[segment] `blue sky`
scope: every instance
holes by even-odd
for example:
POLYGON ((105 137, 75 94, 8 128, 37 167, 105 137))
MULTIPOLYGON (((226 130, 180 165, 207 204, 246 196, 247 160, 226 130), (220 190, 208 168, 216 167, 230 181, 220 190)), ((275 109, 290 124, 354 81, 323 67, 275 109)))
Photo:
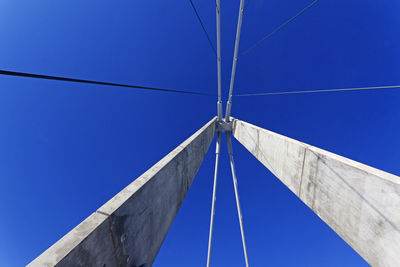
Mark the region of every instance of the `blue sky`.
MULTIPOLYGON (((27 264, 128 184, 193 133, 216 114, 216 97, 173 94, 23 78, 0 77, 0 200, 2 207, 0 226, 0 266, 19 266, 27 264)), ((149 0, 145 1, 100 1, 2 0, 0 4, 0 69, 175 89, 217 93, 216 60, 188 1, 149 0)), ((253 51, 239 59, 234 93, 323 89, 400 84, 400 17, 400 2, 393 0, 338 1, 322 0, 304 14, 253 51)), ((400 126, 400 90, 374 91, 233 98, 232 116, 400 176, 400 126)), ((367 266, 366 262, 358 255, 237 142, 233 140, 239 186, 250 264, 254 266, 367 266)), ((214 160, 215 139, 157 257, 154 266, 204 266, 206 261, 214 160)), ((243 266, 244 262, 226 146, 223 141, 217 197, 212 266, 243 266)), ((240 47, 239 51, 243 51, 311 2, 304 0, 251 0, 244 16, 240 47)), ((221 2, 223 101, 227 99, 239 0, 221 2)), ((215 45, 215 2, 194 0, 211 38, 215 45)))

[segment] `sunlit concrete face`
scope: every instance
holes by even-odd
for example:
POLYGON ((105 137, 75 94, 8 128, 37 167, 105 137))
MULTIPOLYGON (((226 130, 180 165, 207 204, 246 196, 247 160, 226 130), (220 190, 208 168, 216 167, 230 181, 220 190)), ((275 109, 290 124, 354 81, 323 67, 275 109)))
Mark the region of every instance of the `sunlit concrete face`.
POLYGON ((310 208, 361 256, 372 266, 400 266, 400 177, 379 170, 295 140, 236 119, 233 123, 233 136, 242 144, 265 166, 310 208))
POLYGON ((190 186, 205 156, 214 136, 216 118, 213 119, 124 189, 81 223, 27 266, 107 266, 151 266, 190 186))

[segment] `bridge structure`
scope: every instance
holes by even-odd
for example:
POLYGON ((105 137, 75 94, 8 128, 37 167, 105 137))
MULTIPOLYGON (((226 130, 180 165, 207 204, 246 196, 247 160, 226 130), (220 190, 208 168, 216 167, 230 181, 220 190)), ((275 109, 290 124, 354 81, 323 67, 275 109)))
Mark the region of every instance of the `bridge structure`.
MULTIPOLYGON (((222 113, 221 85, 220 0, 216 0, 217 42, 216 50, 218 83, 217 114, 196 132, 92 214, 29 264, 30 267, 43 266, 151 266, 190 187, 215 136, 216 139, 216 154, 208 248, 207 267, 211 264, 211 255, 216 192, 222 134, 226 137, 231 170, 246 267, 250 266, 251 259, 246 251, 245 228, 243 224, 231 138, 235 138, 256 158, 322 220, 372 266, 400 266, 400 177, 388 173, 304 143, 254 125, 231 116, 232 99, 244 5, 244 0, 240 4, 228 100, 224 117, 222 113)), ((317 2, 317 0, 294 17, 296 17, 317 2)), ((73 82, 90 82, 80 80, 68 79, 73 82)))

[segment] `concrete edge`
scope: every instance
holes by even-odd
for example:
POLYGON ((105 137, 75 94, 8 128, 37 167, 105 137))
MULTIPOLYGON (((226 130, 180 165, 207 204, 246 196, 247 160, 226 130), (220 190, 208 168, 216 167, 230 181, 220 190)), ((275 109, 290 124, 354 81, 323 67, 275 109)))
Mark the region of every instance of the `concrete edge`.
POLYGON ((214 132, 215 130, 215 124, 217 117, 213 117, 213 118, 173 150, 165 156, 148 170, 136 179, 103 205, 95 212, 90 215, 51 246, 26 266, 32 267, 35 266, 54 266, 53 262, 59 262, 70 254, 74 248, 84 241, 97 228, 106 220, 127 200, 147 182, 151 179, 153 175, 169 162, 199 135, 214 124, 214 132), (54 256, 63 254, 57 258, 54 256), (52 253, 56 251, 59 253, 52 253), (64 253, 60 253, 61 250, 64 253))
POLYGON ((270 134, 289 141, 295 144, 297 144, 303 147, 307 150, 309 150, 321 155, 325 154, 339 161, 352 166, 359 170, 371 173, 381 178, 394 183, 400 184, 400 177, 390 173, 381 170, 359 162, 350 159, 328 151, 323 149, 321 149, 303 142, 294 139, 271 131, 257 126, 241 120, 237 119, 233 119, 233 128, 232 132, 234 136, 236 125, 237 122, 244 124, 257 130, 258 131, 260 130, 268 132, 270 134))

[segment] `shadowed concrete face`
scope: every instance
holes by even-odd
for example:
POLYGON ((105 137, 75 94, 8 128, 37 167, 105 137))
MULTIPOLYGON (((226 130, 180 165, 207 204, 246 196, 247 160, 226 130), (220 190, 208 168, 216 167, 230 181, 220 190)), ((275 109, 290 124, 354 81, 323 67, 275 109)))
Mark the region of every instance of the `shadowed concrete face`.
POLYGON ((400 177, 379 170, 309 145, 258 127, 239 120, 233 120, 233 136, 242 144, 265 166, 309 207, 343 239, 372 266, 400 266, 400 177))
POLYGON ((98 267, 121 266, 151 266, 172 223, 185 196, 206 154, 215 132, 215 118, 214 118, 184 142, 110 200, 27 266, 94 266, 98 267))

